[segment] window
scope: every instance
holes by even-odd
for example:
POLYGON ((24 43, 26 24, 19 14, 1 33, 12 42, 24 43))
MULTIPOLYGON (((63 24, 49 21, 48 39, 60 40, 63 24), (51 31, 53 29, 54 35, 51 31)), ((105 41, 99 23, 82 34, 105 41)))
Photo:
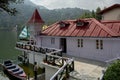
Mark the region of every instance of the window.
POLYGON ((65 23, 61 23, 60 26, 61 27, 65 27, 66 26, 65 23))
POLYGON ((100 40, 100 49, 103 49, 103 40, 100 40))
POLYGON ((84 22, 78 22, 77 21, 76 26, 80 27, 78 26, 83 26, 84 24, 84 22))
POLYGON ((78 47, 83 47, 83 39, 78 39, 78 47))
POLYGON ((90 23, 88 22, 87 21, 78 19, 78 20, 75 21, 76 25, 76 27, 85 27, 90 23))
POLYGON ((60 26, 60 28, 68 27, 70 24, 69 22, 61 21, 58 23, 60 26))
POLYGON ((96 49, 101 49, 102 51, 103 47, 103 40, 96 40, 96 49))
POLYGON ((78 39, 78 47, 80 47, 80 39, 78 39))
POLYGON ((55 44, 55 38, 51 38, 51 44, 55 44))
POLYGON ((83 39, 81 39, 81 47, 83 47, 83 39))
POLYGON ((96 49, 99 49, 99 40, 96 40, 96 49))

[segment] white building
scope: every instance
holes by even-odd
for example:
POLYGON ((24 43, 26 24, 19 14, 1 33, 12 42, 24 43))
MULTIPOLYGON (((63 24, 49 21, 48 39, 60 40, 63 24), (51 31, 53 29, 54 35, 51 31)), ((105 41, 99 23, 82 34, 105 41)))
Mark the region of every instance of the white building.
MULTIPOLYGON (((46 47, 50 49, 50 48, 54 50, 55 49, 62 49, 63 54, 68 55, 75 58, 85 58, 94 60, 98 61, 102 61, 104 62, 115 58, 120 57, 120 21, 118 20, 105 20, 99 21, 93 18, 85 19, 67 20, 59 21, 49 26, 47 29, 43 30, 42 29, 44 22, 39 14, 37 8, 28 22, 27 25, 30 32, 30 39, 29 43, 27 42, 22 42, 22 45, 21 42, 17 44, 17 48, 20 50, 25 51, 28 53, 29 58, 29 62, 34 63, 35 61, 38 62, 39 65, 41 65, 41 63, 45 57, 46 55, 38 53, 36 53, 41 51, 40 48, 44 48, 46 47), (30 43, 32 44, 29 44, 30 43)), ((46 80, 49 80, 56 72, 60 68, 55 68, 52 66, 46 65, 45 63, 45 75, 46 80)), ((55 64, 55 59, 53 56, 53 61, 55 64)), ((72 64, 73 69, 74 68, 74 64, 72 64)), ((60 59, 62 59, 61 56, 60 59)), ((49 63, 49 58, 48 61, 49 63)))
POLYGON ((52 25, 47 29, 42 32, 44 34, 40 36, 39 35, 39 39, 38 44, 42 46, 47 47, 57 48, 60 49, 61 47, 64 53, 65 54, 70 55, 74 57, 81 57, 95 60, 104 61, 115 58, 120 56, 120 48, 119 50, 120 44, 119 45, 120 40, 119 36, 120 36, 119 32, 120 26, 120 21, 115 22, 117 21, 109 22, 110 21, 104 22, 105 21, 100 22, 95 19, 87 19, 85 20, 68 20, 60 22, 58 22, 52 25))
POLYGON ((102 15, 102 20, 120 20, 120 4, 115 4, 111 6, 107 8, 106 8, 99 13, 102 15))
POLYGON ((105 21, 100 21, 100 22, 93 18, 88 19, 76 20, 71 20, 59 21, 51 25, 46 29, 43 31, 42 32, 41 24, 43 21, 39 14, 37 10, 37 14, 36 11, 35 11, 32 17, 28 22, 30 27, 32 26, 34 29, 35 27, 34 40, 38 46, 44 47, 48 47, 53 48, 62 49, 64 54, 69 55, 73 57, 81 57, 96 60, 100 61, 104 61, 112 59, 120 56, 120 48, 119 50, 120 44, 120 21, 109 21, 111 20, 105 21))

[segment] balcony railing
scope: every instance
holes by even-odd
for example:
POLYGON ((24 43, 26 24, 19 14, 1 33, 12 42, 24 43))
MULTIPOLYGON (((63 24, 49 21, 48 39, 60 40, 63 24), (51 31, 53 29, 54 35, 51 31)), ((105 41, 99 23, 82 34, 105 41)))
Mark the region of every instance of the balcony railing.
POLYGON ((52 80, 67 80, 68 77, 69 79, 69 73, 73 71, 74 69, 74 60, 73 59, 70 59, 66 60, 66 62, 53 76, 49 79, 52 80))
POLYGON ((63 57, 57 55, 57 52, 54 53, 54 52, 50 53, 47 53, 45 59, 42 61, 45 63, 52 66, 56 66, 59 67, 59 70, 52 76, 50 80, 61 80, 65 79, 66 80, 68 77, 69 79, 69 73, 73 71, 74 69, 74 60, 69 58, 63 57))
POLYGON ((43 47, 39 47, 36 45, 29 44, 21 42, 17 42, 16 44, 16 48, 25 51, 23 50, 27 51, 25 50, 30 51, 41 53, 46 55, 45 60, 44 58, 43 63, 49 65, 53 66, 57 66, 59 69, 51 78, 50 80, 64 80, 62 79, 66 78, 64 79, 69 78, 69 73, 74 70, 74 60, 69 58, 63 57, 62 56, 61 50, 60 49, 50 48, 43 47))
POLYGON ((16 45, 17 50, 18 49, 30 51, 41 53, 45 54, 46 53, 57 52, 55 51, 59 52, 57 51, 61 52, 61 50, 59 49, 51 48, 43 47, 39 47, 36 45, 29 44, 21 42, 17 42, 16 45))

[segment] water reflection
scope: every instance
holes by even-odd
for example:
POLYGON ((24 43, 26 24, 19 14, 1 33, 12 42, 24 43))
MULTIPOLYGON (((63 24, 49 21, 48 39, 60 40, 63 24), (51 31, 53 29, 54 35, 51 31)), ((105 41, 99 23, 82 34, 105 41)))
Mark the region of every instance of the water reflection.
MULTIPOLYGON (((3 60, 10 59, 14 60, 18 58, 17 57, 20 53, 21 55, 21 52, 17 50, 15 50, 15 45, 17 38, 16 39, 17 36, 15 31, 4 30, 0 30, 0 63, 4 62, 3 61, 3 60)), ((2 71, 1 69, 0 71, 0 80, 9 80, 6 76, 2 71)))

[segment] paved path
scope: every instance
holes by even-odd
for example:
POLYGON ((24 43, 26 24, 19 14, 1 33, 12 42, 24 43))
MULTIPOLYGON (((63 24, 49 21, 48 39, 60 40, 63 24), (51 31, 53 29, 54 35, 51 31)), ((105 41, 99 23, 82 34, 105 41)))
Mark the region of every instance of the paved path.
POLYGON ((102 73, 102 70, 105 70, 106 66, 105 67, 105 63, 91 60, 80 58, 79 59, 75 59, 75 63, 74 61, 75 65, 75 71, 70 74, 72 76, 75 78, 78 78, 80 80, 96 80, 101 77, 102 73))

